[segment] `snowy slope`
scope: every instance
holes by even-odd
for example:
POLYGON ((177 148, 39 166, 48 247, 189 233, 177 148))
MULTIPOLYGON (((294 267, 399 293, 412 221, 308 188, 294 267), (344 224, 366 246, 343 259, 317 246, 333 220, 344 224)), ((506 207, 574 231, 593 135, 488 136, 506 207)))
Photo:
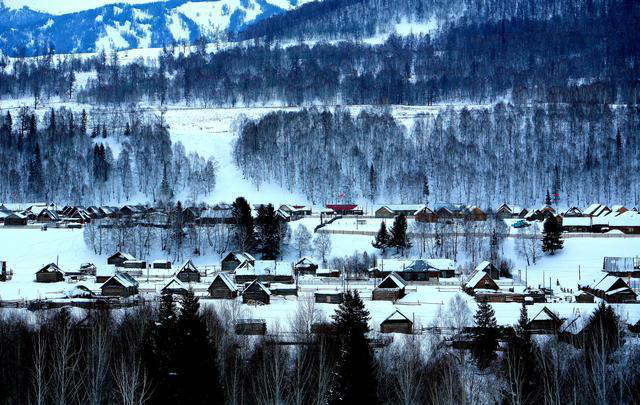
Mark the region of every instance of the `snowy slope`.
POLYGON ((6 3, 0 3, 0 49, 6 49, 8 54, 17 55, 23 47, 27 55, 42 53, 51 43, 57 53, 94 52, 101 49, 122 49, 158 47, 177 41, 193 42, 203 36, 207 38, 224 38, 226 32, 236 32, 251 23, 297 7, 305 2, 297 0, 187 0, 128 0, 124 2, 114 2, 107 0, 91 0, 84 2, 76 2, 37 0, 0 0, 6 3))

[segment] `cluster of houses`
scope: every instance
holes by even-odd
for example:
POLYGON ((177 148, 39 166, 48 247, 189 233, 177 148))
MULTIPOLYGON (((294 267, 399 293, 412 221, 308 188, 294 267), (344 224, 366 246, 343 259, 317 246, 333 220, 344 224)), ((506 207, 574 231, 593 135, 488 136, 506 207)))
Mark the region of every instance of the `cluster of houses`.
POLYGON ((593 204, 584 210, 574 207, 568 210, 561 216, 563 230, 567 232, 584 232, 603 233, 611 231, 618 231, 627 234, 640 234, 640 213, 634 209, 629 209, 621 205, 609 207, 601 204, 593 204))

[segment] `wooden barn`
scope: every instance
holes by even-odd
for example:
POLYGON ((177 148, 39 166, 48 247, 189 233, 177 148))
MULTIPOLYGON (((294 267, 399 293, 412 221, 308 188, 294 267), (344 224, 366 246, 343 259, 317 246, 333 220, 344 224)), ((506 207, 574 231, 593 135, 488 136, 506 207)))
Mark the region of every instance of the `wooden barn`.
POLYGON ((436 213, 429 208, 425 206, 419 210, 415 213, 415 221, 419 222, 423 222, 432 223, 437 222, 437 217, 436 213))
POLYGON ((208 288, 209 296, 216 299, 235 299, 238 294, 238 290, 236 285, 230 278, 228 274, 224 273, 218 273, 214 278, 211 284, 208 288))
POLYGON ((477 290, 492 290, 496 291, 500 289, 499 288, 495 281, 491 278, 489 274, 483 271, 477 271, 465 285, 464 290, 466 292, 470 295, 474 295, 477 290))
POLYGON ((182 282, 188 282, 186 283, 195 282, 200 282, 200 273, 196 267, 190 258, 186 263, 182 265, 180 269, 176 272, 175 277, 178 278, 182 282))
POLYGON ((37 222, 46 223, 53 223, 61 221, 61 219, 59 215, 54 211, 48 209, 44 209, 38 214, 36 218, 37 222))
POLYGON ((404 297, 405 293, 406 282, 396 273, 391 273, 379 283, 372 293, 372 300, 376 300, 395 301, 404 297))
POLYGON ((254 280, 243 290, 242 294, 243 303, 248 304, 270 304, 271 291, 260 282, 256 280, 254 280))
POLYGON ((234 271, 237 267, 246 262, 253 264, 255 263, 255 258, 251 255, 245 252, 231 252, 222 259, 221 264, 221 270, 229 272, 230 271, 234 271))
POLYGON ((134 256, 130 255, 130 254, 119 251, 111 256, 107 259, 107 264, 114 265, 118 267, 122 267, 125 261, 132 261, 136 260, 134 256))
POLYGON ((138 282, 132 277, 129 274, 117 272, 114 276, 110 277, 101 287, 102 295, 104 296, 129 297, 138 294, 138 282))
POLYGON ((178 279, 174 277, 174 278, 170 279, 168 283, 161 289, 161 293, 168 293, 178 295, 184 295, 188 292, 188 287, 184 283, 178 279))
POLYGON ((582 287, 583 290, 596 296, 604 300, 608 303, 637 303, 637 295, 622 278, 614 276, 608 275, 593 285, 587 285, 582 287))
POLYGON ((475 268, 475 272, 482 271, 486 272, 493 280, 496 280, 500 278, 500 270, 494 265, 488 261, 483 261, 475 268))
POLYGON ((318 268, 318 264, 315 261, 308 257, 303 257, 297 261, 294 265, 294 271, 296 275, 315 275, 318 268))
POLYGON ((237 335, 265 335, 267 330, 266 321, 263 319, 237 319, 235 326, 235 331, 237 335))
POLYGON ((28 218, 25 214, 19 213, 13 212, 15 213, 11 213, 4 218, 4 222, 5 226, 26 226, 28 223, 28 218))
POLYGON ((554 333, 558 331, 563 322, 557 315, 545 306, 531 319, 528 325, 529 330, 533 333, 554 333))
POLYGON ((36 272, 36 282, 43 283, 48 283, 59 282, 64 280, 64 272, 54 263, 50 263, 45 266, 36 272))
POLYGON ((314 293, 315 302, 317 303, 340 304, 344 301, 344 293, 337 291, 318 291, 314 293))
POLYGON ((380 333, 394 333, 413 334, 413 322, 399 311, 396 310, 380 324, 380 333))
POLYGON ((519 218, 524 218, 528 214, 528 210, 516 205, 504 203, 496 211, 496 217, 500 219, 519 218))

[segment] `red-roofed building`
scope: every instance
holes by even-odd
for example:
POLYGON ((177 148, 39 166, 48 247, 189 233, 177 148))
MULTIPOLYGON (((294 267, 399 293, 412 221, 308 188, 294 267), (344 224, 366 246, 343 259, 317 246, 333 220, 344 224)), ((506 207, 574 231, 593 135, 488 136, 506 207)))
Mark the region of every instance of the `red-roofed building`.
POLYGON ((363 209, 356 204, 327 204, 325 207, 330 210, 332 210, 334 214, 339 215, 363 215, 363 209))

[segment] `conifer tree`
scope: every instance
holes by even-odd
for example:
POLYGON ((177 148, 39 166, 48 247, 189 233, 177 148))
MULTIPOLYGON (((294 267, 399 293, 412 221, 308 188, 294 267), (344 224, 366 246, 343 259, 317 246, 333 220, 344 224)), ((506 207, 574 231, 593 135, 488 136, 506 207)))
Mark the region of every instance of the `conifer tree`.
POLYGON ((155 325, 153 336, 152 355, 148 357, 152 358, 156 368, 152 370, 156 376, 158 389, 156 395, 162 401, 169 401, 175 398, 175 383, 174 378, 176 371, 176 355, 178 326, 177 319, 176 304, 173 295, 170 293, 163 292, 158 312, 158 320, 155 325))
POLYGON ((333 317, 337 333, 340 339, 340 351, 335 381, 330 400, 330 404, 377 404, 377 395, 376 388, 377 384, 373 354, 365 335, 369 332, 368 322, 369 318, 369 313, 366 309, 357 291, 347 291, 343 300, 333 317))
POLYGON ((543 230, 542 247, 542 251, 550 253, 548 254, 554 255, 557 250, 561 250, 563 247, 562 232, 562 228, 560 224, 559 219, 555 217, 550 217, 545 221, 543 230))
POLYGON ((243 197, 238 197, 234 202, 232 206, 232 215, 234 219, 235 228, 234 237, 237 247, 243 251, 248 251, 252 250, 255 244, 255 231, 254 220, 251 213, 251 209, 247 200, 243 197))
POLYGON ((373 202, 375 202, 375 198, 377 194, 377 175, 375 169, 373 165, 370 166, 369 177, 369 188, 370 192, 369 199, 373 202))
POLYGON ((491 362, 495 359, 498 346, 498 339, 499 335, 494 311, 489 303, 483 302, 478 303, 478 309, 474 317, 476 325, 473 338, 473 356, 477 363, 480 369, 484 369, 489 366, 491 362))
POLYGON ((408 237, 407 232, 407 222, 406 218, 403 213, 395 217, 395 219, 390 232, 390 241, 388 245, 390 247, 396 247, 396 252, 400 252, 404 256, 405 249, 409 249, 412 245, 408 237))
POLYGON ((280 255, 280 232, 279 227, 280 225, 274 208, 272 204, 268 204, 267 206, 261 205, 258 209, 258 216, 256 220, 257 235, 260 245, 260 251, 264 257, 261 258, 268 260, 274 260, 280 255))
POLYGON ((507 344, 507 350, 503 361, 503 365, 506 376, 510 386, 510 394, 506 398, 509 403, 516 404, 536 404, 540 399, 540 389, 543 384, 540 380, 540 374, 536 358, 534 344, 531 338, 527 309, 523 302, 520 313, 520 316, 513 335, 509 337, 507 344))
POLYGON ((545 206, 551 206, 552 200, 551 202, 551 197, 548 189, 546 192, 545 200, 544 202, 545 206))
POLYGON ((384 221, 382 221, 378 232, 372 244, 374 248, 382 250, 382 254, 384 255, 386 248, 389 247, 390 240, 390 236, 387 230, 386 225, 384 221))

